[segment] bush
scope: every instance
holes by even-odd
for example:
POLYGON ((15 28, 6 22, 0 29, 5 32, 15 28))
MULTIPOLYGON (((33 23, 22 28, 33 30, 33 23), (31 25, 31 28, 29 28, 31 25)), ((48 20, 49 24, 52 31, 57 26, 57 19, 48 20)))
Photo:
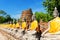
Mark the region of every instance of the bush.
POLYGON ((35 12, 36 18, 36 20, 39 22, 41 18, 44 22, 47 22, 53 19, 53 16, 49 15, 51 14, 40 12, 35 12))

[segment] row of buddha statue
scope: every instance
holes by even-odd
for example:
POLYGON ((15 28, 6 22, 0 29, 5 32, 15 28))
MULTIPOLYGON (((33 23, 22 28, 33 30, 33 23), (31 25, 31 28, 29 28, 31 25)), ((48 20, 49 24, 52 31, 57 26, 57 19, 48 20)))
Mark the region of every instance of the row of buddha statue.
MULTIPOLYGON (((0 24, 0 27, 5 28, 14 28, 12 29, 17 28, 18 28, 26 30, 32 30, 30 31, 35 30, 39 32, 40 30, 40 26, 38 22, 36 21, 38 20, 34 20, 34 22, 33 20, 29 26, 29 28, 27 28, 27 24, 24 20, 21 24, 21 26, 18 22, 15 24, 0 24)), ((42 35, 48 32, 48 33, 52 34, 56 34, 60 32, 60 17, 57 17, 55 18, 49 22, 48 27, 42 34, 42 35)))
POLYGON ((50 34, 48 35, 55 34, 53 35, 60 34, 60 17, 57 9, 56 6, 53 12, 54 19, 50 20, 48 23, 48 28, 42 33, 42 37, 43 36, 48 33, 50 34))
MULTIPOLYGON (((3 28, 16 28, 27 29, 27 24, 24 20, 21 24, 20 26, 20 23, 17 22, 16 24, 12 23, 14 24, 9 23, 11 24, 0 24, 0 27, 3 28)), ((34 30, 38 27, 38 23, 37 20, 33 20, 35 21, 31 22, 30 26, 29 24, 30 27, 29 28, 30 30, 34 30)))

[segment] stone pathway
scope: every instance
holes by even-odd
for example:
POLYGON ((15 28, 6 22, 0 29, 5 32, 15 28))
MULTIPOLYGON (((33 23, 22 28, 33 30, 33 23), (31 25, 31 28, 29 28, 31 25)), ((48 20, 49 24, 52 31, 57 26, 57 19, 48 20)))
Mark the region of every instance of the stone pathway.
POLYGON ((38 38, 37 38, 35 33, 36 33, 35 29, 34 31, 25 31, 25 32, 24 34, 22 29, 18 29, 20 30, 17 29, 0 29, 7 32, 15 38, 19 40, 38 40, 38 38), (17 32, 15 31, 17 30, 17 32))
POLYGON ((0 29, 0 40, 19 40, 17 39, 11 35, 4 31, 0 29))
POLYGON ((43 38, 42 36, 40 40, 60 40, 60 34, 52 34, 52 35, 47 33, 48 34, 45 34, 43 38))
POLYGON ((7 40, 9 39, 0 32, 0 40, 7 40))

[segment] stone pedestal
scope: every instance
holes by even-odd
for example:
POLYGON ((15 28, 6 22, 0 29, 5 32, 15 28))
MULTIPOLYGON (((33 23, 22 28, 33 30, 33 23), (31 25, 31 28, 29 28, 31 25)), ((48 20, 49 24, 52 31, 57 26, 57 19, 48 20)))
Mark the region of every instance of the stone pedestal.
POLYGON ((41 36, 40 40, 60 40, 60 35, 56 34, 52 34, 52 35, 48 33, 46 34, 42 37, 41 36))

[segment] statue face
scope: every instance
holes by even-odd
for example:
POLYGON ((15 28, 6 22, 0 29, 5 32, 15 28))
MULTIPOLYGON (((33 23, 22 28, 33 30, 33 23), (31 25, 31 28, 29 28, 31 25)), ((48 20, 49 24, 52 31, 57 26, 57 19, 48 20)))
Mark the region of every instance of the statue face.
POLYGON ((55 14, 54 17, 57 17, 55 14))
POLYGON ((56 17, 59 15, 57 14, 52 15, 55 17, 56 17))

